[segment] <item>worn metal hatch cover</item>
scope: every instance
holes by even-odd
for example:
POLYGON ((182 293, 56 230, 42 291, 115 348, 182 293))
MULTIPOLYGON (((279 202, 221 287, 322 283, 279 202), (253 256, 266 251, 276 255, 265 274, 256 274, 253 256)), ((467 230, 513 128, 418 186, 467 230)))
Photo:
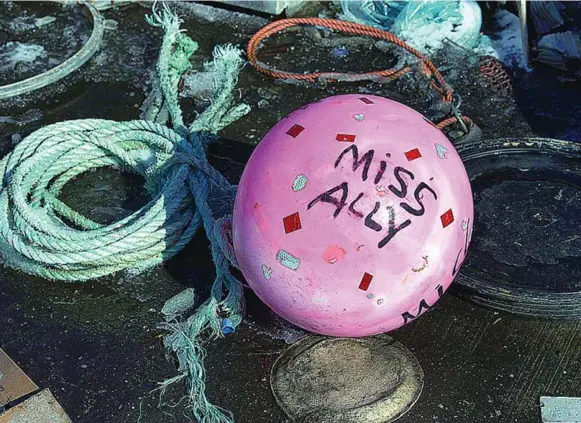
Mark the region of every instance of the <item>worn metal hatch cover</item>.
POLYGON ((404 415, 415 403, 419 397, 423 388, 424 373, 414 355, 401 344, 386 335, 364 338, 329 338, 318 336, 307 337, 293 345, 281 355, 273 367, 271 378, 271 383, 274 395, 280 407, 294 422, 307 423, 389 423, 404 415))
POLYGON ((475 208, 475 219, 471 245, 464 264, 454 285, 478 303, 494 308, 521 314, 560 318, 577 318, 581 316, 581 145, 564 141, 542 138, 475 141, 456 146, 464 162, 472 184, 475 208))

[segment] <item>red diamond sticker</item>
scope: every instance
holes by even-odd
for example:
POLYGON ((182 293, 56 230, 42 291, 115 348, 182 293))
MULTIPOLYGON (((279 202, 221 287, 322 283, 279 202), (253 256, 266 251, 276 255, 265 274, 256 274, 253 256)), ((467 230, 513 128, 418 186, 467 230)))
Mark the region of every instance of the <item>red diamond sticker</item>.
POLYGON ((294 138, 296 138, 305 128, 300 125, 296 124, 295 123, 286 133, 289 135, 294 138))
POLYGON ((370 273, 365 272, 363 277, 360 283, 359 288, 360 290, 367 291, 373 278, 373 275, 369 274, 370 273))
POLYGON ((342 142, 354 142, 356 137, 355 135, 345 134, 337 134, 336 136, 336 140, 342 142))
POLYGON ((454 222, 454 217, 453 212, 451 209, 442 215, 441 214, 441 218, 442 226, 445 228, 454 222))
POLYGON ((408 161, 411 161, 419 158, 423 156, 421 154, 419 150, 419 149, 416 148, 404 153, 408 161))
POLYGON ((361 98, 360 97, 360 101, 364 102, 366 104, 373 104, 375 103, 371 100, 367 98, 363 98, 365 97, 361 98))
POLYGON ((286 234, 302 229, 301 225, 300 216, 298 212, 295 213, 290 215, 283 218, 283 222, 285 231, 286 234))

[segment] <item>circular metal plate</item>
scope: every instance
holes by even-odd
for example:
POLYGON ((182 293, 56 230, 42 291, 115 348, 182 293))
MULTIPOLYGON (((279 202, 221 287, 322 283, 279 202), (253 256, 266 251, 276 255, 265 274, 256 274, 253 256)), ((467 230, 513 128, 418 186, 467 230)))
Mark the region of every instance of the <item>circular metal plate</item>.
POLYGON ((272 389, 277 402, 286 414, 295 422, 308 423, 385 423, 392 422, 406 413, 415 403, 419 397, 423 388, 424 373, 414 355, 402 345, 385 334, 367 338, 329 338, 317 336, 308 337, 296 343, 281 355, 273 367, 271 378, 272 389))
POLYGON ((581 145, 552 139, 531 138, 527 139, 503 139, 461 144, 456 147, 465 164, 472 185, 475 208, 474 232, 468 255, 455 283, 476 302, 494 308, 521 314, 560 318, 577 318, 581 316, 581 145))

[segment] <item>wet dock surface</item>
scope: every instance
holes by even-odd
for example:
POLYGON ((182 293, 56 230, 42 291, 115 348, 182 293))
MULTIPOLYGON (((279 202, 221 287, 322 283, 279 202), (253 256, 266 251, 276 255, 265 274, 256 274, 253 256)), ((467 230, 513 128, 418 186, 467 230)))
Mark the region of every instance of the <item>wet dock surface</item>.
MULTIPOLYGON (((176 374, 175 361, 166 357, 157 326, 164 301, 186 287, 195 287, 200 300, 206 298, 213 278, 213 266, 204 234, 200 233, 188 247, 163 267, 138 276, 119 275, 88 283, 76 284, 43 281, 10 269, 0 269, 0 345, 41 387, 50 389, 74 422, 81 423, 191 421, 184 407, 182 385, 170 389, 159 407, 159 393, 153 392, 157 383, 176 374)), ((390 335, 413 351, 425 372, 425 389, 418 403, 400 422, 486 422, 527 423, 540 421, 539 396, 544 395, 581 396, 581 326, 579 322, 529 318, 491 311, 450 292, 426 315, 390 335)), ((103 13, 118 23, 117 30, 108 30, 99 53, 77 72, 53 86, 0 104, 0 120, 0 152, 5 155, 18 140, 46 124, 77 118, 138 119, 147 88, 147 76, 154 66, 162 32, 145 24, 145 8, 133 5, 103 13)), ((581 142, 581 112, 579 84, 559 84, 550 69, 539 69, 515 81, 514 95, 502 95, 480 76, 476 62, 457 52, 451 51, 433 60, 463 99, 463 112, 474 120, 487 138, 542 135, 581 142)), ((275 359, 302 332, 279 320, 247 291, 249 316, 236 334, 209 344, 207 361, 209 397, 217 404, 233 411, 238 422, 286 423, 270 392, 269 373, 275 359)), ((208 148, 211 162, 235 184, 254 146, 276 122, 291 111, 315 99, 341 93, 358 92, 387 96, 432 117, 435 113, 429 101, 429 89, 404 78, 389 84, 367 83, 326 85, 317 87, 279 83, 246 67, 240 77, 240 97, 253 107, 251 113, 222 132, 220 141, 208 148)), ((100 222, 120 219, 146 202, 139 177, 106 170, 90 173, 68 185, 63 197, 73 208, 100 222)), ((266 19, 213 11, 207 6, 178 6, 189 35, 201 44, 196 67, 211 57, 212 46, 227 42, 244 45, 266 19)), ((330 63, 339 70, 389 66, 390 60, 370 42, 345 40, 351 55, 330 63)), ((305 51, 290 50, 288 62, 298 70, 325 65, 330 54, 328 47, 300 41, 305 51)), ((59 50, 60 30, 70 29, 80 41, 90 35, 90 25, 74 19, 53 31, 43 30, 56 41, 46 46, 59 50)), ((30 15, 56 15, 58 21, 76 10, 49 5, 27 7, 30 15)), ((204 106, 204 99, 182 98, 187 121, 193 119, 196 109, 204 106)), ((29 36, 3 28, 8 18, 0 18, 0 37, 29 36)), ((0 12, 15 15, 28 6, 2 4, 0 12)), ((10 82, 8 72, 0 73, 0 83, 10 82)), ((55 51, 54 60, 68 53, 55 51)), ((79 48, 72 40, 66 49, 79 48)), ((32 37, 25 42, 40 42, 32 37)))

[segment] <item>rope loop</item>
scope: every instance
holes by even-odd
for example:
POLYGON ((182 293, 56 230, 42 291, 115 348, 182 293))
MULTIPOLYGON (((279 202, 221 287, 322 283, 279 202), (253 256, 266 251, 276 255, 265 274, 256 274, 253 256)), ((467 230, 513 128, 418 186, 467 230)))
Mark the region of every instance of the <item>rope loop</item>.
POLYGON ((432 87, 442 95, 442 100, 448 103, 452 101, 453 91, 436 67, 429 59, 420 52, 407 44, 392 33, 365 25, 341 20, 314 18, 292 18, 277 21, 265 26, 252 37, 247 46, 247 56, 253 67, 260 72, 275 78, 299 80, 313 82, 322 78, 329 81, 342 80, 356 80, 384 78, 395 79, 411 71, 410 67, 369 72, 360 74, 314 72, 308 73, 299 73, 287 72, 273 69, 258 60, 257 56, 261 43, 269 37, 286 29, 297 26, 303 25, 318 26, 350 34, 367 36, 387 41, 404 49, 417 57, 427 70, 423 74, 433 77, 432 87))
POLYGON ((213 195, 219 195, 222 187, 229 193, 230 186, 207 161, 200 145, 198 149, 167 127, 147 121, 116 122, 104 120, 87 119, 66 122, 67 129, 60 123, 47 126, 26 137, 13 151, 0 162, 0 243, 7 243, 11 248, 2 248, 6 264, 21 268, 29 273, 49 279, 72 281, 96 278, 121 270, 153 267, 170 258, 190 240, 206 215, 209 219, 214 215, 208 204, 208 186, 213 186, 213 195), (127 217, 109 225, 101 225, 76 212, 57 198, 67 182, 85 173, 103 167, 113 167, 143 176, 152 199, 146 206, 127 217), (184 182, 195 174, 197 189, 184 182))

